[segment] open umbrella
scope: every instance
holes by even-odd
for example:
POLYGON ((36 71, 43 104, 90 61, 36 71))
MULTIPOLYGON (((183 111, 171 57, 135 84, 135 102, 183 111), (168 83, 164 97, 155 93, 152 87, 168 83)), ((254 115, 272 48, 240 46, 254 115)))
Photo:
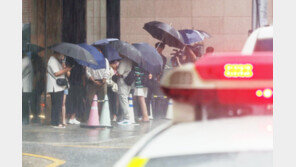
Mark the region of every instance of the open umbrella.
POLYGON ((146 43, 133 43, 132 45, 140 51, 142 55, 143 59, 142 60, 142 64, 137 64, 148 72, 152 74, 160 74, 162 70, 163 62, 162 58, 155 48, 146 43))
POLYGON ((110 44, 108 43, 112 41, 116 41, 119 39, 115 38, 105 38, 107 39, 102 39, 97 41, 92 44, 93 45, 99 45, 110 44))
POLYGON ((96 45, 96 47, 97 47, 102 51, 103 55, 107 58, 109 62, 116 60, 121 60, 122 58, 120 57, 118 52, 108 44, 104 45, 96 45))
POLYGON ((112 41, 116 41, 119 39, 115 38, 109 38, 105 39, 99 40, 93 43, 92 45, 100 49, 105 57, 107 58, 109 62, 112 61, 116 60, 120 60, 121 58, 116 50, 109 45, 109 42, 112 41))
POLYGON ((197 30, 187 29, 183 29, 185 30, 179 30, 179 32, 182 36, 184 40, 184 43, 188 45, 190 45, 194 43, 203 41, 205 38, 209 38, 210 37, 206 32, 197 30))
POLYGON ((110 41, 109 45, 117 51, 120 55, 129 59, 139 65, 142 63, 142 56, 140 51, 132 45, 124 41, 118 40, 116 41, 110 41))
POLYGON ((169 25, 165 23, 157 21, 154 21, 146 23, 145 24, 143 28, 155 38, 159 40, 172 47, 174 47, 182 49, 184 46, 184 42, 182 37, 179 32, 169 25))
POLYGON ((90 53, 91 53, 94 58, 96 61, 98 65, 96 65, 86 62, 85 61, 76 59, 76 60, 80 65, 87 66, 94 69, 102 69, 106 68, 106 62, 103 54, 97 50, 94 46, 89 45, 85 43, 80 43, 82 44, 78 44, 78 45, 86 50, 90 53))
POLYGON ((84 61, 85 62, 96 65, 98 65, 98 64, 91 53, 85 49, 76 44, 69 43, 63 42, 62 43, 56 44, 52 46, 49 47, 49 49, 50 49, 66 56, 72 57, 72 58, 84 61))

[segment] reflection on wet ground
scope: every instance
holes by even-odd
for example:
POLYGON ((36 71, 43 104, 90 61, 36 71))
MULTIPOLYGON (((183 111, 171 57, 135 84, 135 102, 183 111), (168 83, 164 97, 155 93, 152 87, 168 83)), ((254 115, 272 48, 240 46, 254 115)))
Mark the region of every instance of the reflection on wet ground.
MULTIPOLYGON (((167 120, 155 120, 148 123, 144 123, 136 125, 125 125, 125 126, 114 124, 113 128, 95 128, 97 129, 82 128, 78 125, 69 125, 64 129, 55 129, 50 126, 37 124, 25 125, 22 129, 23 153, 27 153, 52 157, 67 162, 61 166, 96 166, 99 164, 103 166, 111 166, 137 141, 145 134, 161 124, 169 121, 167 120)), ((23 155, 23 166, 28 166, 27 164, 39 163, 40 159, 23 155)))

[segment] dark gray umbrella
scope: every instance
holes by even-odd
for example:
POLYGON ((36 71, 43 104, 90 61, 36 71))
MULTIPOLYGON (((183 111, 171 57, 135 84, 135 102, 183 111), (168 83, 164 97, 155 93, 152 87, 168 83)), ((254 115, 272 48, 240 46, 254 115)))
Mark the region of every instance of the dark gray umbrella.
POLYGON ((143 28, 155 38, 159 40, 172 47, 174 47, 182 49, 185 46, 184 41, 180 33, 172 27, 169 25, 165 23, 157 21, 154 21, 146 23, 145 24, 143 28))
POLYGON ((131 44, 140 51, 142 55, 143 59, 142 58, 142 63, 138 65, 148 72, 152 74, 160 74, 162 70, 163 62, 162 58, 155 48, 151 46, 147 43, 133 43, 135 44, 131 44))
POLYGON ((124 41, 118 40, 116 41, 110 41, 109 44, 112 47, 122 56, 127 58, 139 65, 142 63, 142 57, 140 51, 138 50, 132 45, 124 41))
POLYGON ((69 43, 64 42, 57 44, 50 47, 49 47, 50 49, 55 51, 66 56, 72 57, 72 58, 84 61, 91 64, 98 65, 98 64, 94 58, 92 54, 85 49, 76 44, 69 43))

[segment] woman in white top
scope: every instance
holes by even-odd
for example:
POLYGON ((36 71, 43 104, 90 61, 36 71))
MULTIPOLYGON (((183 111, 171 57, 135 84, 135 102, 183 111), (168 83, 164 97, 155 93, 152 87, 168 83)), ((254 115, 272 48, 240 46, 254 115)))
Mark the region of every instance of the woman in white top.
POLYGON ((50 58, 48 62, 47 69, 47 91, 51 96, 51 123, 53 127, 59 128, 63 128, 66 126, 63 126, 60 122, 59 117, 62 111, 62 106, 64 91, 67 87, 68 86, 59 86, 56 81, 56 79, 61 78, 66 78, 65 74, 72 69, 68 67, 63 68, 61 63, 60 61, 62 60, 63 56, 60 54, 55 52, 50 58))

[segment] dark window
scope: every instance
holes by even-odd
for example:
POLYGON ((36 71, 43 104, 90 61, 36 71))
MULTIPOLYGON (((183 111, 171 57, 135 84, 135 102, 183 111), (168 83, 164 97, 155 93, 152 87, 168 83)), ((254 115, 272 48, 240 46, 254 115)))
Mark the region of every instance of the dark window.
POLYGON ((120 0, 106 0, 107 2, 107 38, 120 38, 120 0))
POLYGON ((268 38, 270 39, 261 39, 256 41, 258 42, 256 42, 254 51, 256 52, 257 50, 257 52, 268 51, 273 51, 273 38, 268 38))
POLYGON ((146 165, 144 166, 149 167, 158 166, 167 167, 165 166, 174 167, 180 167, 178 166, 187 167, 197 166, 200 167, 227 167, 231 166, 250 167, 267 167, 272 166, 273 157, 272 155, 272 151, 260 151, 256 152, 254 151, 252 152, 246 152, 214 153, 204 154, 186 155, 174 156, 170 157, 154 158, 150 159, 146 165))
POLYGON ((63 16, 62 37, 62 41, 64 42, 77 43, 81 43, 86 42, 86 0, 63 0, 63 16))

